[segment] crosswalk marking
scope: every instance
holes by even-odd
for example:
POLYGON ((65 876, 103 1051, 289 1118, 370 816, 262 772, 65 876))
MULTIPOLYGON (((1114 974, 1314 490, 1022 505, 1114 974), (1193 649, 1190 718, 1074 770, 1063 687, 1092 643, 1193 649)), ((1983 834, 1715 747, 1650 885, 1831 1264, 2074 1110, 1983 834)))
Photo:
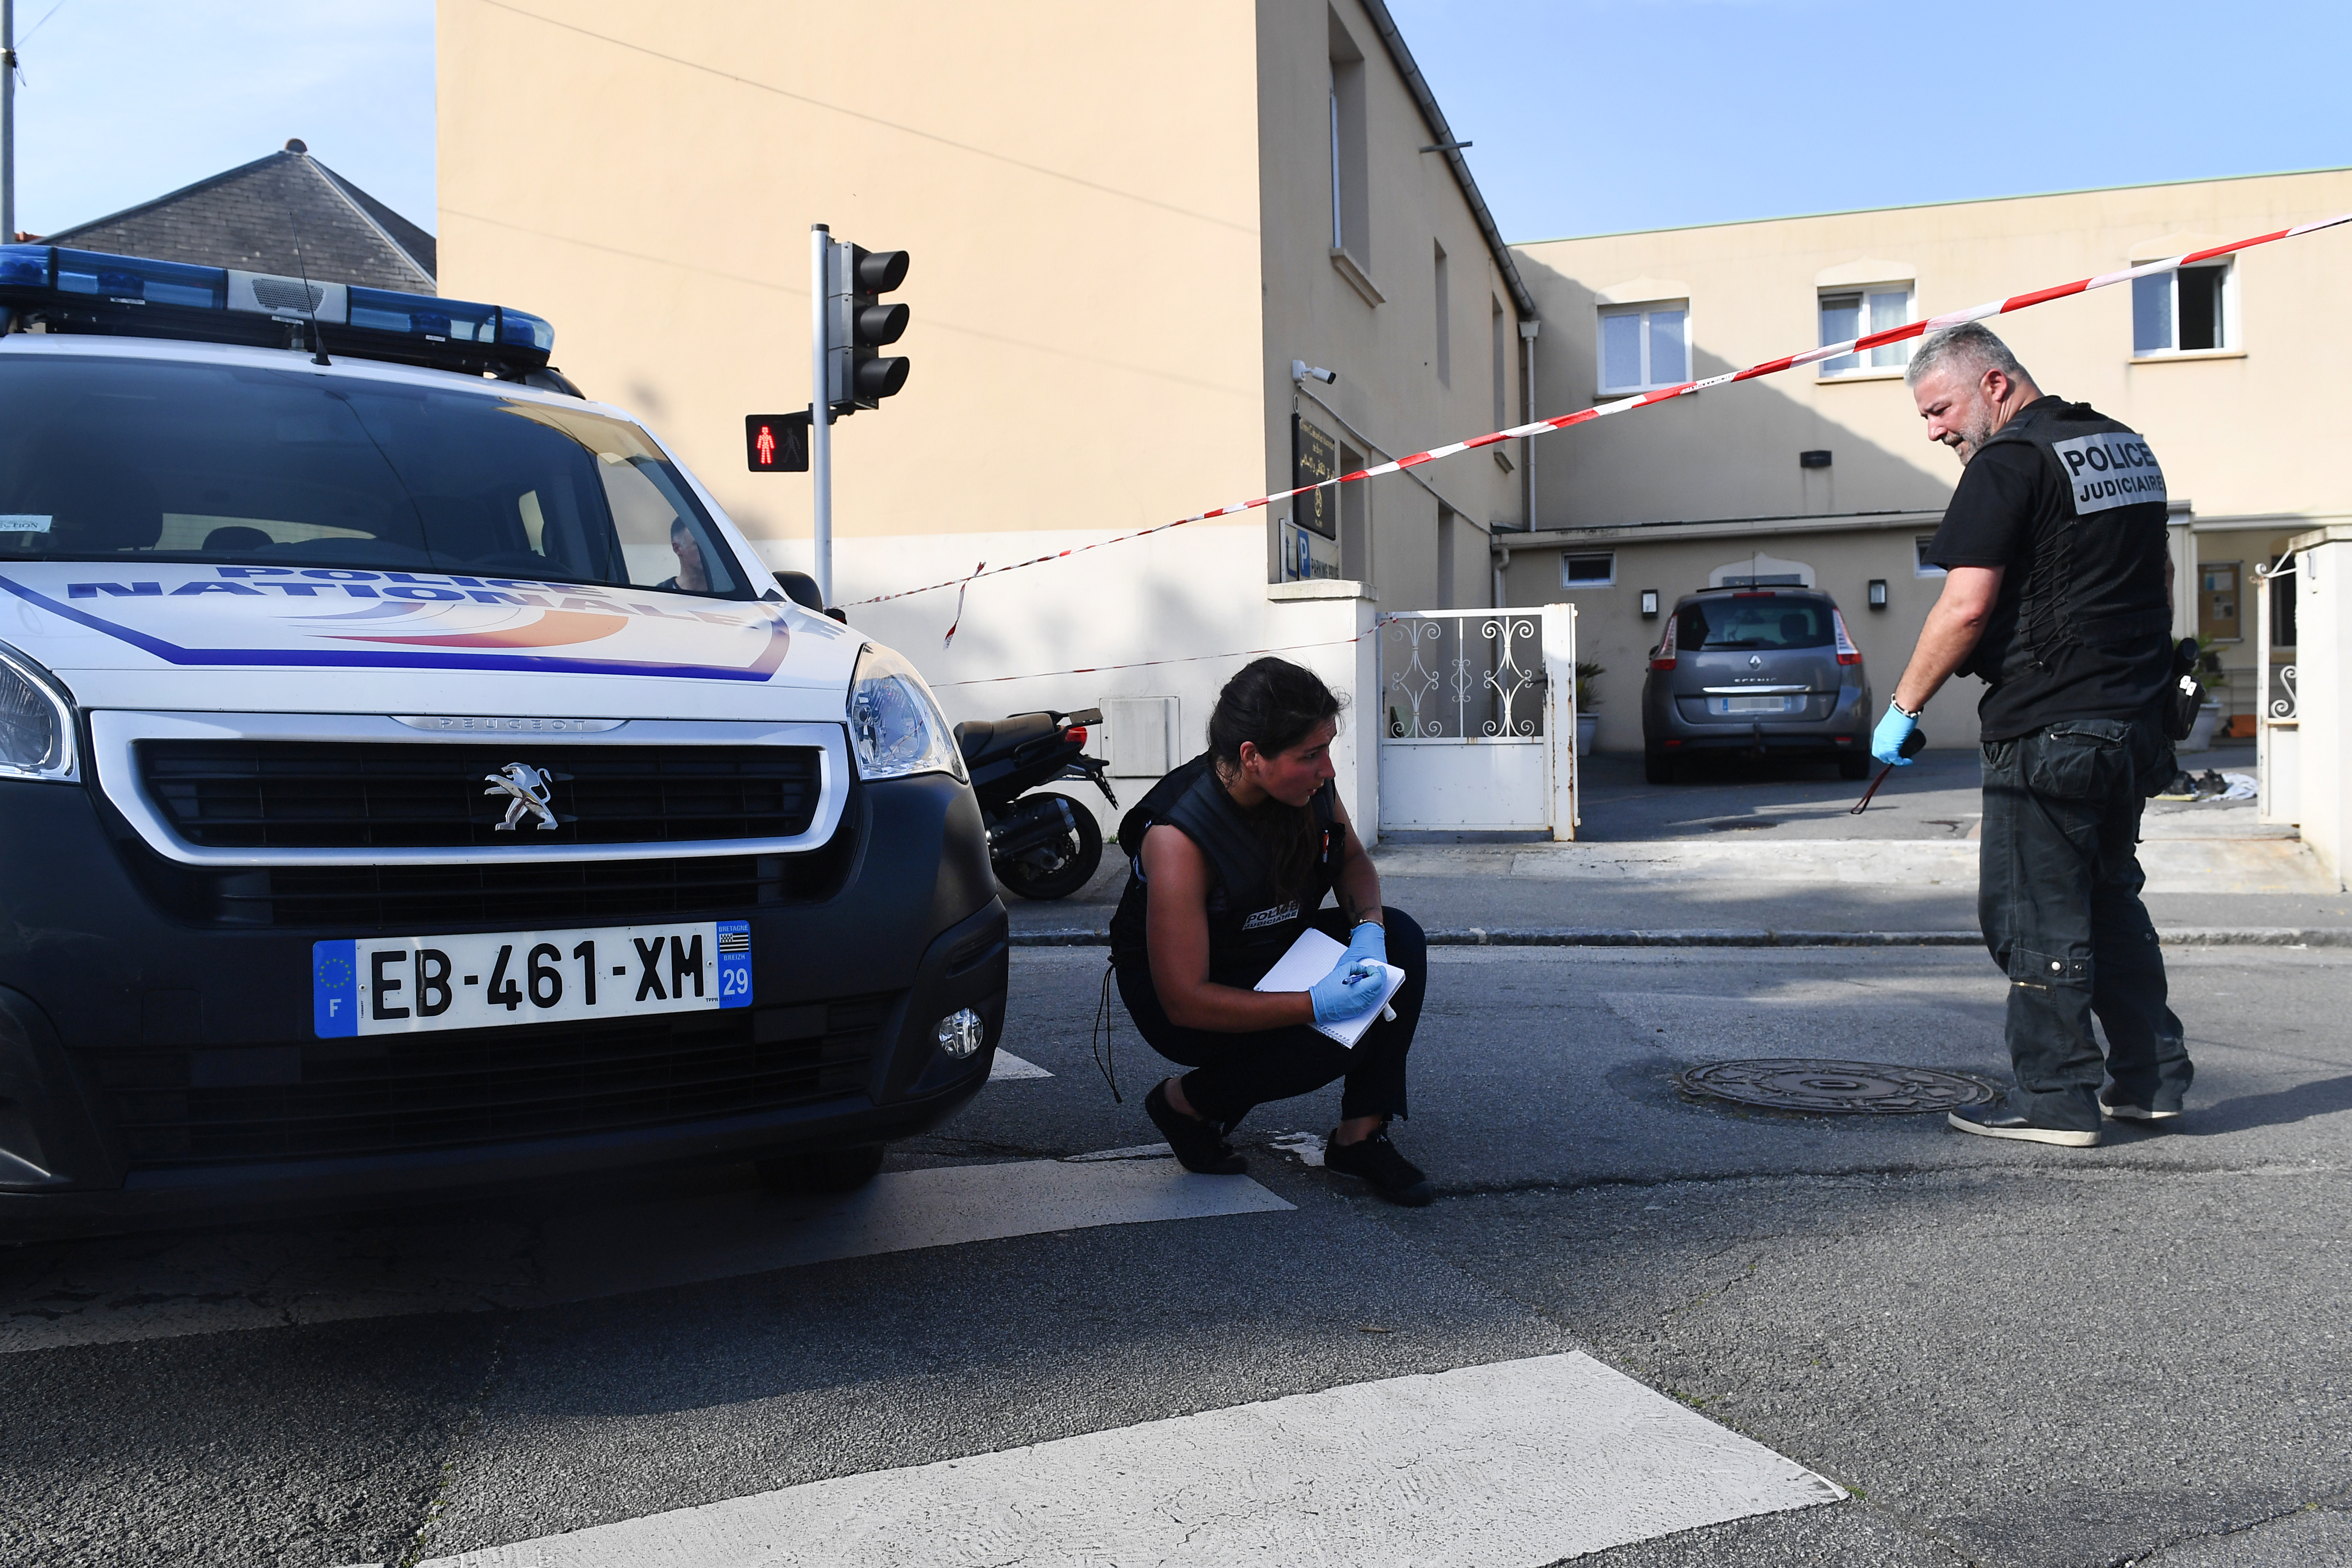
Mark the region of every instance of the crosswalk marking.
POLYGON ((1017 1563, 1027 1568, 1096 1568, 1108 1563, 1219 1568, 1234 1563, 1412 1563, 1418 1568, 1523 1568, 1731 1520, 1836 1501, 1845 1494, 1830 1481, 1580 1353, 1565 1353, 1348 1386, 917 1467, 845 1477, 435 1560, 425 1568, 748 1568, 803 1563, 839 1568, 968 1568, 1017 1563))
POLYGON ((1169 1159, 1121 1159, 1093 1163, 1050 1159, 887 1173, 846 1196, 793 1198, 746 1190, 561 1214, 536 1227, 488 1219, 478 1226, 386 1224, 372 1228, 299 1227, 194 1234, 123 1251, 73 1249, 46 1273, 19 1281, 0 1318, 0 1353, 427 1312, 533 1308, 865 1256, 1078 1228, 1283 1211, 1294 1206, 1247 1177, 1191 1175, 1169 1159))

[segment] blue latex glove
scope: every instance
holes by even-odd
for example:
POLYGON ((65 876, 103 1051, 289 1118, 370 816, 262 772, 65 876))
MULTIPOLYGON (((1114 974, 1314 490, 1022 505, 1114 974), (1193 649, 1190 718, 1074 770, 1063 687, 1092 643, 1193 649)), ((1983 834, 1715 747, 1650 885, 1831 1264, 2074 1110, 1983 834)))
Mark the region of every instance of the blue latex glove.
POLYGON ((1349 959, 1370 959, 1387 963, 1384 927, 1378 922, 1366 920, 1355 926, 1345 956, 1349 959))
POLYGON ((1902 753, 1902 745, 1916 730, 1917 721, 1890 706, 1877 724, 1872 740, 1872 753, 1880 763, 1897 766, 1911 765, 1912 758, 1902 753))
POLYGON ((1377 1004, 1383 989, 1382 976, 1364 960, 1343 956, 1328 974, 1307 991, 1316 1024, 1331 1025, 1359 1016, 1377 1004))

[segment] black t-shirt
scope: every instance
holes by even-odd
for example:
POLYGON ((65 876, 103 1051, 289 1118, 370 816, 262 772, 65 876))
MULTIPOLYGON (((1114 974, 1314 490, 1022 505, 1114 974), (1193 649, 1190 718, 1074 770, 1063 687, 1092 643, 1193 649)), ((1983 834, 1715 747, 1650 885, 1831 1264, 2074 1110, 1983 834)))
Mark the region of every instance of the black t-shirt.
POLYGON ((1936 565, 2005 568, 2000 594, 1980 641, 1961 670, 1989 683, 1979 708, 1983 739, 2010 740, 2063 719, 2140 717, 2152 710, 2169 677, 2171 656, 2167 616, 2165 508, 2160 500, 2133 504, 2092 502, 2078 515, 2075 489, 2043 442, 2122 429, 2084 405, 2046 396, 2021 410, 2002 434, 2032 435, 2040 439, 1993 439, 1970 459, 1924 559, 1936 565), (2068 619, 2050 608, 2054 576, 2080 637, 2057 635, 2068 619), (2071 524, 2074 538, 2058 565, 2041 546, 2071 524), (2128 621, 2129 635, 2100 635, 2128 621))

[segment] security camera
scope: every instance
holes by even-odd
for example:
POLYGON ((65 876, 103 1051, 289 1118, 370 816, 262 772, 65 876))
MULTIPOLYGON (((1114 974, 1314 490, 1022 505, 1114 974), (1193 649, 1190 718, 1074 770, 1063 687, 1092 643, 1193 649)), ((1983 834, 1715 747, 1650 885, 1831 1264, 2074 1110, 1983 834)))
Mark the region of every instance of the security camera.
POLYGON ((1336 383, 1337 374, 1333 370, 1318 367, 1310 367, 1302 360, 1292 361, 1292 374, 1295 381, 1315 380, 1328 384, 1336 383))

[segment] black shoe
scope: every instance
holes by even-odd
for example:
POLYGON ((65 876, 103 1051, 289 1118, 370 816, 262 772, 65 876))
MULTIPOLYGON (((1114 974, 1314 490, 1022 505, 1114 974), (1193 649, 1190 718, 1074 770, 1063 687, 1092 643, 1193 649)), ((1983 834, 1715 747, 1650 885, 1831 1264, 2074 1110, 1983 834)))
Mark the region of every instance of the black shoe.
POLYGON ((2001 1108, 1988 1106, 1969 1106, 1948 1112, 1948 1124, 1956 1131, 1984 1136, 2033 1142, 2065 1147, 2093 1147, 2101 1142, 2104 1134, 2098 1130, 2083 1131, 2042 1125, 2001 1108))
POLYGON ((2182 1114, 2179 1109, 2162 1110, 2119 1100, 2109 1100, 2103 1099, 2099 1104, 2104 1119, 2144 1123, 2150 1123, 2177 1119, 2182 1114))
POLYGON ((1433 1202, 1436 1192, 1425 1174, 1396 1150, 1384 1126, 1354 1143, 1340 1143, 1336 1130, 1328 1137, 1324 1158, 1325 1168, 1366 1180, 1383 1199, 1406 1206, 1424 1206, 1433 1202))
POLYGON ((1177 1111, 1168 1100, 1163 1080, 1148 1093, 1143 1105, 1149 1117, 1166 1138, 1176 1157, 1185 1169, 1200 1174, 1242 1174, 1247 1168, 1245 1159, 1231 1146, 1210 1122, 1177 1111))

